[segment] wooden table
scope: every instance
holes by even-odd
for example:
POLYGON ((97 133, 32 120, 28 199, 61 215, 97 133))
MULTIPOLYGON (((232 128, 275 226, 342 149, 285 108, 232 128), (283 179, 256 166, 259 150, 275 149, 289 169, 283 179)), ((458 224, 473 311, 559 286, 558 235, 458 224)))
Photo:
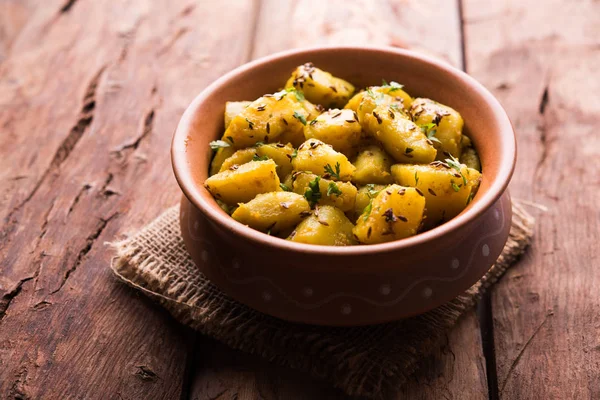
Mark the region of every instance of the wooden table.
POLYGON ((467 71, 489 88, 506 107, 518 134, 519 160, 511 186, 513 196, 539 205, 531 210, 537 217, 535 244, 517 267, 509 271, 478 310, 470 312, 447 338, 442 349, 428 360, 426 375, 406 388, 403 399, 600 399, 600 271, 599 247, 600 161, 600 5, 599 1, 523 0, 486 1, 480 0, 297 1, 89 0, 0 0, 0 398, 195 399, 295 399, 344 398, 339 392, 308 377, 231 350, 180 325, 149 300, 116 281, 107 268, 112 254, 104 244, 138 228, 178 200, 179 192, 171 171, 168 148, 175 125, 190 100, 218 76, 251 59, 289 48, 321 44, 385 44, 410 47, 433 54, 467 71))

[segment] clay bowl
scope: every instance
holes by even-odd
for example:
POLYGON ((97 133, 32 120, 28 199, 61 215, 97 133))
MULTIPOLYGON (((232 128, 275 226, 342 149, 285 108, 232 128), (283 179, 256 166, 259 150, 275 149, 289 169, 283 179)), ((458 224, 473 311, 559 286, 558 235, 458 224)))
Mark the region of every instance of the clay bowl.
POLYGON ((195 98, 182 117, 172 141, 172 159, 175 175, 184 194, 181 205, 181 230, 187 248, 200 270, 225 293, 240 302, 264 313, 287 320, 314 324, 344 326, 381 323, 423 313, 450 300, 471 286, 489 269, 503 249, 509 233, 511 218, 511 205, 507 187, 515 165, 516 149, 514 133, 507 115, 497 100, 473 78, 443 62, 408 51, 388 48, 330 47, 290 51, 272 55, 244 65, 218 79, 195 98), (295 67, 308 61, 361 87, 380 84, 382 78, 403 83, 410 94, 432 98, 459 110, 465 121, 465 132, 470 135, 482 159, 483 177, 479 191, 469 206, 458 216, 441 226, 413 237, 385 244, 347 247, 333 247, 299 244, 263 234, 235 221, 220 209, 203 185, 211 157, 209 142, 222 136, 224 105, 226 101, 254 99, 280 89, 295 67))

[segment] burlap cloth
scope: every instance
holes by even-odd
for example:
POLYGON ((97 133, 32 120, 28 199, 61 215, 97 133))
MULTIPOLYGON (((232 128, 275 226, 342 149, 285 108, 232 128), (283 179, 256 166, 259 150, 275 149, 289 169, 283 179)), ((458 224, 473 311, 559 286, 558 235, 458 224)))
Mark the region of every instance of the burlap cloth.
POLYGON ((231 299, 209 282, 198 270, 186 251, 180 232, 178 219, 179 207, 170 208, 154 221, 126 240, 114 244, 117 254, 113 259, 111 267, 118 278, 156 300, 179 321, 234 348, 257 355, 276 363, 308 372, 331 383, 348 394, 377 398, 384 398, 394 393, 414 374, 418 372, 419 361, 425 358, 440 346, 440 340, 465 311, 469 310, 486 290, 509 268, 526 249, 532 237, 533 218, 517 204, 513 202, 513 218, 510 236, 502 254, 484 277, 467 291, 450 302, 423 315, 395 322, 365 327, 335 328, 289 323, 261 313, 231 299))

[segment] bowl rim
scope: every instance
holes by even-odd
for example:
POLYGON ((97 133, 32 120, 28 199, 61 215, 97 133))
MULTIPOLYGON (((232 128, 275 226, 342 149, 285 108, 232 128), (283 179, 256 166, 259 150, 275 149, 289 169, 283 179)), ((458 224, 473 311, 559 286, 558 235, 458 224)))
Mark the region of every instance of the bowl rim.
POLYGON ((185 196, 211 221, 248 240, 254 244, 294 252, 336 256, 347 256, 368 255, 403 250, 427 243, 456 231, 480 217, 484 213, 500 198, 507 188, 515 168, 516 160, 516 139, 510 119, 498 100, 481 84, 468 74, 439 59, 409 50, 382 46, 315 46, 278 52, 244 64, 221 76, 198 94, 186 109, 178 124, 171 143, 171 158, 174 175, 185 196), (305 55, 308 59, 313 54, 331 51, 382 52, 428 64, 449 74, 454 78, 465 82, 485 100, 495 116, 501 135, 502 154, 499 163, 497 176, 483 196, 477 196, 459 215, 439 226, 411 237, 385 243, 364 245, 344 246, 329 246, 299 243, 268 235, 240 223, 221 211, 216 202, 210 203, 200 195, 200 190, 205 190, 194 182, 186 156, 185 143, 197 109, 204 100, 235 76, 249 71, 258 66, 294 56, 305 55))

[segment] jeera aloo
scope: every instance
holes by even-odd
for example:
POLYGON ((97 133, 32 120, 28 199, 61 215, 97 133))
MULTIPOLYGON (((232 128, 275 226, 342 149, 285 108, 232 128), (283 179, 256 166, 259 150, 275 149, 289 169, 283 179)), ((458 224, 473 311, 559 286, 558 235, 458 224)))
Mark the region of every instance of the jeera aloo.
POLYGON ((282 90, 251 101, 227 102, 225 106, 225 131, 221 139, 210 143, 214 154, 205 186, 224 210, 239 222, 267 234, 302 243, 339 246, 382 243, 409 237, 442 224, 460 213, 475 196, 481 179, 480 159, 469 138, 463 132, 463 118, 454 109, 427 98, 413 98, 395 81, 356 92, 354 85, 308 63, 296 68, 282 90))

